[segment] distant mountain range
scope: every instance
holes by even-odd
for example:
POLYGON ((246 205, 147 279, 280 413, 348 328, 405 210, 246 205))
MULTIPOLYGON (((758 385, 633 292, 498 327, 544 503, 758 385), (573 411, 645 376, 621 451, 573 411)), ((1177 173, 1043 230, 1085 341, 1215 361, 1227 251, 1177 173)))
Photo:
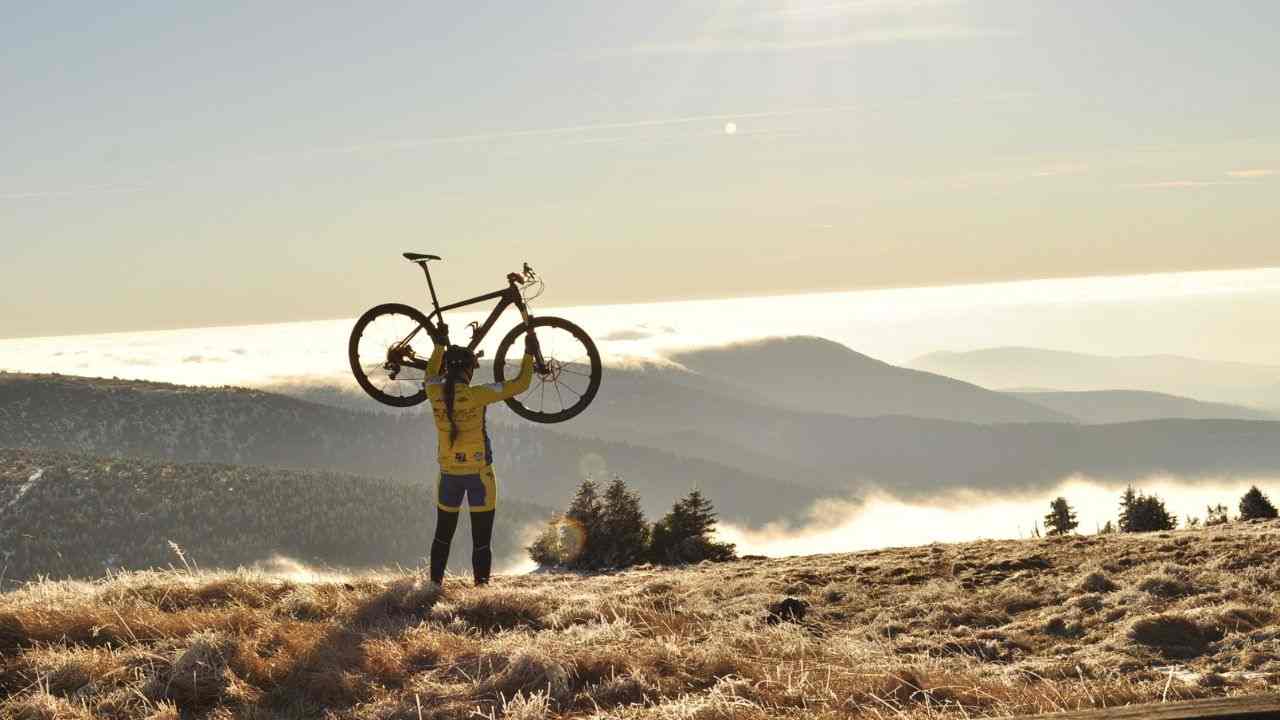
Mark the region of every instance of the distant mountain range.
MULTIPOLYGON (((893 367, 823 340, 793 338, 680 354, 672 364, 652 363, 607 369, 600 395, 586 412, 563 426, 540 426, 518 419, 498 405, 491 418, 503 496, 561 508, 583 476, 620 474, 641 492, 646 511, 655 517, 695 484, 710 496, 725 519, 755 524, 804 513, 817 498, 855 495, 878 486, 903 496, 935 494, 945 489, 996 490, 1043 488, 1075 473, 1128 480, 1159 472, 1186 476, 1271 474, 1280 471, 1280 423, 1251 418, 1251 411, 1150 394, 1007 395, 936 375, 893 367), (1195 414, 1197 419, 1138 419, 1164 413, 1195 414), (1230 419, 1206 419, 1230 411, 1230 419)), ((254 390, 193 387, 60 376, 0 374, 0 446, 72 450, 91 454, 344 472, 430 486, 434 473, 434 431, 423 405, 400 414, 362 412, 254 390)), ((374 401, 339 390, 296 388, 336 404, 377 409, 374 401)), ((1036 378, 1024 378, 1019 385, 1045 385, 1036 378)))
POLYGON ((898 367, 863 355, 835 342, 815 337, 789 337, 674 354, 671 359, 696 373, 733 386, 739 395, 797 411, 840 414, 855 417, 895 415, 981 423, 1070 421, 1069 416, 1037 404, 935 373, 898 367))
POLYGON ((1021 391, 1008 393, 1023 400, 1047 407, 1084 423, 1095 424, 1115 423, 1168 418, 1274 420, 1280 419, 1273 413, 1237 405, 1206 402, 1158 392, 1126 390, 1101 390, 1097 391, 1021 391))
POLYGON ((1280 409, 1280 366, 1273 366, 1205 360, 1172 355, 1113 357, 1022 347, 1001 347, 963 352, 937 352, 920 357, 910 364, 915 368, 944 374, 991 388, 1037 388, 1067 391, 1108 390, 1143 390, 1189 397, 1204 401, 1235 404, 1272 411, 1280 409))
MULTIPOLYGON (((1026 397, 1016 397, 1017 403, 986 403, 998 393, 963 383, 940 383, 936 375, 900 371, 830 342, 802 339, 784 339, 735 346, 717 353, 724 365, 711 362, 706 354, 677 355, 675 359, 695 366, 643 364, 607 369, 602 391, 591 408, 563 428, 566 432, 650 446, 817 489, 824 494, 845 494, 878 485, 904 495, 925 494, 944 488, 997 489, 1044 487, 1074 473, 1131 479, 1154 473, 1202 475, 1268 473, 1280 470, 1280 422, 1253 421, 1242 407, 1227 419, 1149 420, 1097 427, 1087 423, 1120 418, 1134 399, 1123 394, 1091 396, 1094 404, 1074 407, 1080 416, 1068 412, 1071 398, 1040 397, 1049 407, 1040 409, 1026 397), (1027 416, 1050 416, 1054 422, 988 422, 981 410, 965 421, 910 416, 921 408, 961 415, 964 406, 951 393, 974 399, 978 407, 1026 409, 1027 416), (865 395, 880 402, 876 410, 895 413, 862 418, 858 391, 881 382, 892 383, 921 377, 926 388, 943 388, 937 395, 905 394, 907 401, 893 404, 893 395, 868 390, 865 395), (790 407, 810 401, 846 409, 848 413, 802 411, 790 407), (770 388, 811 388, 788 399, 770 388), (800 371, 774 364, 785 357, 792 357, 800 371), (852 368, 843 379, 833 379, 831 368, 852 368), (823 397, 814 387, 829 387, 829 397, 823 397), (760 378, 771 369, 778 377, 760 378)), ((1189 406, 1175 398, 1149 398, 1143 412, 1157 404, 1184 414, 1189 406)), ((1206 416, 1217 414, 1214 408, 1187 401, 1206 416)), ((798 504, 786 499, 778 507, 791 509, 798 504)))

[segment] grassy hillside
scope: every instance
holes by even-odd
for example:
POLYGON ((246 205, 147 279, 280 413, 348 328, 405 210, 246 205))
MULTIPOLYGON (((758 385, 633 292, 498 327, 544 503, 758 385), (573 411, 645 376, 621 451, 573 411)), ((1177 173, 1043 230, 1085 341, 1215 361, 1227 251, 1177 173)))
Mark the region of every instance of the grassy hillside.
MULTIPOLYGON (((412 484, 340 474, 214 464, 184 464, 55 452, 0 449, 0 568, 4 568, 2 588, 39 575, 56 578, 101 576, 107 570, 165 567, 182 563, 168 543, 177 543, 190 560, 205 568, 232 568, 281 555, 308 563, 346 567, 416 567, 429 552, 435 520, 434 488, 425 482, 412 484)), ((552 510, 510 499, 502 503, 494 541, 496 566, 525 558, 521 531, 548 518, 552 510)), ((469 568, 471 541, 465 519, 450 560, 453 568, 469 568)))
MULTIPOLYGON (((419 484, 432 478, 437 464, 434 421, 422 414, 400 415, 356 412, 259 391, 236 388, 202 388, 158 383, 61 376, 0 373, 0 447, 47 448, 118 457, 149 457, 184 462, 214 462, 343 472, 419 484)), ((587 471, 602 477, 617 472, 640 491, 648 513, 661 513, 696 483, 714 500, 723 517, 748 522, 765 522, 779 517, 778 494, 791 498, 798 513, 820 497, 820 492, 787 481, 628 443, 567 435, 523 421, 493 433, 496 466, 505 497, 558 507, 564 504, 587 471)), ((573 423, 585 428, 592 421, 589 413, 573 423)))
POLYGON ((439 597, 413 577, 372 576, 306 584, 252 574, 134 573, 95 583, 40 583, 0 597, 0 716, 121 718, 294 718, 476 718, 592 717, 714 720, 736 718, 970 718, 1261 691, 1280 682, 1280 522, 1136 536, 1107 536, 944 545, 669 569, 641 568, 609 576, 546 575, 497 578, 493 587, 475 590, 451 578, 439 597), (787 597, 805 612, 765 609, 787 597))

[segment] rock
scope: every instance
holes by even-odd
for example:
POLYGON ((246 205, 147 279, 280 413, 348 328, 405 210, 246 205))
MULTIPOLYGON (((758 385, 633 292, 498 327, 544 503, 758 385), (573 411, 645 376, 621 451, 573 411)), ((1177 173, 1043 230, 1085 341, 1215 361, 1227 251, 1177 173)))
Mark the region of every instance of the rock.
POLYGON ((808 602, 792 597, 787 597, 781 601, 768 606, 766 620, 768 624, 777 624, 781 622, 802 622, 809 606, 808 602))

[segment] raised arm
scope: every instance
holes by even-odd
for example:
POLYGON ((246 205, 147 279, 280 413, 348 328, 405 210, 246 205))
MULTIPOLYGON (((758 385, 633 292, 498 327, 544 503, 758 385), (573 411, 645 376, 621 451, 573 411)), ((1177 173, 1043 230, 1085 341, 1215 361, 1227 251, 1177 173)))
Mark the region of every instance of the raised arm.
POLYGON ((525 335, 525 352, 518 375, 514 378, 504 382, 472 387, 473 397, 485 404, 497 402, 514 397, 526 391, 530 386, 533 375, 535 355, 538 345, 536 337, 531 332, 525 335))
POLYGON ((446 344, 442 342, 443 338, 432 331, 429 325, 427 329, 430 334, 433 344, 433 352, 429 359, 425 372, 427 380, 440 376, 442 367, 444 353, 446 349, 446 344))
POLYGON ((472 397, 485 404, 502 401, 525 392, 530 386, 533 374, 534 358, 532 354, 526 353, 523 358, 519 374, 514 378, 501 383, 494 383, 472 387, 472 397))

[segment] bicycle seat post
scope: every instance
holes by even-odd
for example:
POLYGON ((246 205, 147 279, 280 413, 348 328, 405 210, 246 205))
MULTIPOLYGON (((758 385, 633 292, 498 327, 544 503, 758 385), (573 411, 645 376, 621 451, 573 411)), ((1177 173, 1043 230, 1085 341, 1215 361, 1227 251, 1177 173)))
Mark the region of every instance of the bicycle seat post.
POLYGON ((428 267, 428 263, 422 262, 420 265, 424 271, 428 284, 434 308, 438 319, 442 319, 440 312, 440 307, 428 267))

